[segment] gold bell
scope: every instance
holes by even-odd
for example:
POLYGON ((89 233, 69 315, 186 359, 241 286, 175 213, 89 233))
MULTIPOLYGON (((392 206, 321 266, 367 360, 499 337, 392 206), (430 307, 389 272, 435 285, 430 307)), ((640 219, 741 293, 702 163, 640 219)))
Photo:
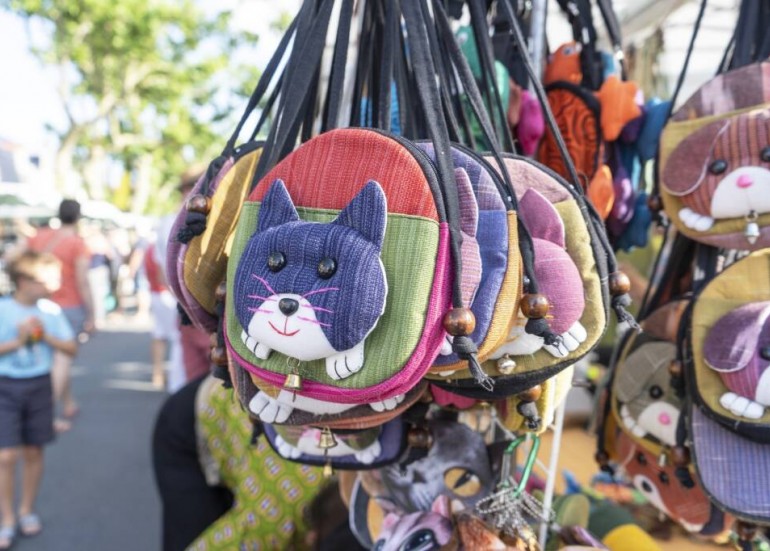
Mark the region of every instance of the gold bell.
POLYGON ((744 231, 744 235, 749 243, 753 245, 756 242, 760 235, 759 227, 756 221, 758 217, 755 211, 751 211, 746 218, 747 223, 744 231))
POLYGON ((497 367, 498 371, 504 375, 508 375, 512 373, 517 366, 516 362, 506 353, 504 356, 497 360, 497 367))
POLYGON ((337 446, 337 442, 331 430, 328 427, 323 429, 320 435, 318 447, 321 449, 328 449, 333 448, 337 446))
POLYGON ((330 462, 328 462, 324 465, 323 470, 323 476, 324 478, 328 478, 332 476, 333 472, 333 470, 330 462))
POLYGON ((300 391, 302 388, 302 380, 299 374, 295 373, 291 373, 287 375, 284 383, 283 388, 288 390, 295 391, 300 391))

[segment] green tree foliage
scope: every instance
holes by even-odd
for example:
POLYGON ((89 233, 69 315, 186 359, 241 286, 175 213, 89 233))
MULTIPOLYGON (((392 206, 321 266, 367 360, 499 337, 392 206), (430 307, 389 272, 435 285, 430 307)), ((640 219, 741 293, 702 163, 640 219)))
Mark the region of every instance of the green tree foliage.
POLYGON ((254 70, 243 71, 229 63, 231 53, 242 44, 256 42, 254 35, 233 35, 229 29, 230 12, 206 15, 201 8, 202 3, 188 0, 0 0, 0 5, 27 19, 32 36, 41 35, 51 39, 33 45, 33 51, 42 62, 60 68, 58 90, 68 123, 67 127, 56 129, 61 144, 56 161, 57 183, 66 191, 73 191, 66 177, 76 169, 92 197, 103 198, 108 195, 105 185, 105 162, 120 163, 131 175, 131 210, 135 212, 165 212, 176 203, 175 188, 181 172, 193 163, 207 162, 221 149, 233 119, 243 104, 241 94, 254 87, 254 70))

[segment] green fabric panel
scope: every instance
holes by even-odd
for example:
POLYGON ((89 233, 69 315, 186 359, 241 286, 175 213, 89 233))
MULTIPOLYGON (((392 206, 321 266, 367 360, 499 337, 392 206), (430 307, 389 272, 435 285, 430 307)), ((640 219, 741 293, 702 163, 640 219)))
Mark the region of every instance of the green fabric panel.
MULTIPOLYGON (((365 365, 360 371, 340 381, 333 380, 327 374, 323 360, 302 363, 299 372, 302 378, 341 388, 355 389, 373 386, 393 376, 406 364, 422 335, 433 283, 439 239, 439 223, 429 219, 401 214, 389 214, 381 257, 386 273, 388 288, 385 312, 365 342, 365 365)), ((241 327, 232 308, 227 308, 226 317, 229 341, 239 355, 257 365, 275 373, 289 374, 293 371, 287 366, 287 357, 274 350, 267 361, 256 358, 240 340, 241 327)), ((260 203, 252 202, 244 206, 236 234, 228 268, 228 296, 233 297, 232 283, 239 259, 257 224, 260 203)), ((324 209, 296 208, 303 221, 331 222, 339 212, 324 209)))
MULTIPOLYGON (((602 297, 602 288, 590 242, 590 237, 585 221, 575 200, 567 200, 554 205, 562 219, 566 230, 566 249, 576 264, 584 284, 585 298, 585 309, 580 321, 587 331, 588 337, 577 349, 565 358, 556 358, 543 349, 530 356, 514 356, 517 366, 515 373, 523 373, 541 369, 567 361, 571 358, 578 358, 594 348, 604 332, 607 322, 602 297)), ((501 376, 496 365, 496 359, 483 363, 485 372, 494 376, 501 376)), ((463 371, 459 377, 469 377, 469 372, 463 371)))
POLYGON ((770 409, 766 409, 765 414, 757 420, 736 416, 720 405, 719 399, 727 390, 717 372, 707 367, 703 355, 703 344, 710 328, 723 316, 732 310, 745 304, 770 300, 770 249, 763 249, 730 266, 709 283, 698 298, 694 307, 692 317, 692 347, 697 387, 700 395, 711 409, 723 416, 737 420, 745 424, 770 424, 770 409))

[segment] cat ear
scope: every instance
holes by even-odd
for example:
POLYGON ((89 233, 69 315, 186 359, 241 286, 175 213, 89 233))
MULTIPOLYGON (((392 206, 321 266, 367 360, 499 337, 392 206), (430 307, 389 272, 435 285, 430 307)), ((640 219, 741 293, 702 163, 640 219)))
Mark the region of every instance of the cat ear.
POLYGON ((264 197, 260 207, 257 231, 262 232, 272 227, 300 220, 291 198, 282 180, 276 179, 271 185, 264 197))
POLYGON ((535 189, 529 188, 519 202, 519 214, 527 229, 532 237, 546 240, 565 249, 565 230, 563 222, 554 205, 535 189))
POLYGON ((380 250, 382 246, 387 220, 387 203, 385 195, 379 184, 374 181, 369 181, 342 211, 332 223, 347 226, 356 230, 380 250))
POLYGON ((437 496, 433 503, 431 507, 431 512, 435 513, 447 519, 451 519, 451 506, 449 496, 442 494, 437 496))
POLYGON ((455 175, 458 197, 460 205, 460 222, 461 230, 467 235, 476 238, 478 222, 478 204, 467 172, 462 168, 455 168, 455 175))

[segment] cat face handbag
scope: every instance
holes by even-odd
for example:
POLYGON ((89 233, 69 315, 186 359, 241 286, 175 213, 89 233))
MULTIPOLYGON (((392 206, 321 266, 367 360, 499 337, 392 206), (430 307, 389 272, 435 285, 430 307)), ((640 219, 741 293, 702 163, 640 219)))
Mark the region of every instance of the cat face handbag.
POLYGON ((756 250, 770 246, 770 85, 770 63, 763 62, 718 75, 705 84, 678 109, 664 129, 660 143, 659 168, 660 194, 665 211, 679 231, 694 240, 714 246, 742 250, 756 250))

